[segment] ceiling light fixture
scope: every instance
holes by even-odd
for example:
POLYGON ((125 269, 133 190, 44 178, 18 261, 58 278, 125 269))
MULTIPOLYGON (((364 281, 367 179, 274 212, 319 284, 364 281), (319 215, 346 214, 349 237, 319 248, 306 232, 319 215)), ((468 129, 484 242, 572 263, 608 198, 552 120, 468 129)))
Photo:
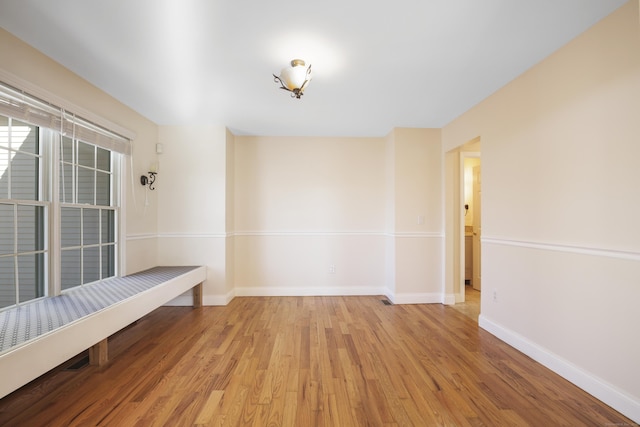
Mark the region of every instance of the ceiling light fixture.
POLYGON ((305 69, 305 61, 299 59, 295 59, 291 61, 290 67, 283 68, 279 77, 274 74, 273 75, 275 83, 280 83, 282 89, 289 91, 294 98, 300 99, 303 94, 303 92, 311 79, 311 64, 305 69))

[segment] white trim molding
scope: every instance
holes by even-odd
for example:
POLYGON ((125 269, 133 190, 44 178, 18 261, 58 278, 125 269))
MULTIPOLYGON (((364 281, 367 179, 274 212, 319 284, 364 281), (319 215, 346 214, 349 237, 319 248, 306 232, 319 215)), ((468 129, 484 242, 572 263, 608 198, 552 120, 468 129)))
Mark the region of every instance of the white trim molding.
POLYGON ((496 337, 530 357, 559 375, 636 422, 640 422, 640 402, 603 380, 591 374, 515 332, 491 320, 480 314, 479 319, 479 326, 496 337))
POLYGON ((506 246, 522 247, 532 249, 570 253, 584 255, 622 259, 636 261, 640 261, 640 252, 615 250, 613 249, 588 247, 575 245, 521 240, 500 238, 498 237, 482 237, 482 243, 506 246))
MULTIPOLYGON (((235 292, 233 290, 224 295, 203 295, 203 306, 224 306, 228 305, 235 296, 235 292)), ((193 300, 192 291, 189 291, 182 295, 181 295, 163 305, 166 306, 184 306, 193 307, 193 300)))
POLYGON ((265 236, 286 237, 315 237, 319 236, 322 237, 326 236, 333 237, 365 236, 380 237, 407 238, 444 238, 444 233, 439 231, 433 232, 396 232, 374 231, 342 231, 322 230, 318 231, 312 230, 302 230, 298 231, 286 230, 271 230, 265 231, 244 230, 238 231, 229 234, 236 236, 250 236, 261 237, 265 236))
POLYGON ((384 236, 385 232, 369 231, 342 231, 320 230, 321 231, 307 230, 294 231, 288 230, 268 230, 264 231, 246 230, 241 231, 235 231, 232 235, 239 236, 262 237, 268 236, 267 237, 275 236, 273 237, 315 237, 319 236, 321 237, 328 236, 332 237, 353 236, 384 236))
POLYGON ((206 306, 226 306, 236 297, 235 290, 232 290, 223 295, 203 295, 203 304, 206 306))
POLYGON ((438 238, 436 239, 445 238, 444 233, 440 232, 397 232, 393 233, 389 233, 385 234, 389 237, 400 238, 438 238))
POLYGON ((365 296, 376 295, 387 296, 388 289, 381 287, 371 287, 353 286, 337 287, 323 286, 301 287, 254 286, 245 287, 235 286, 235 296, 256 296, 265 297, 288 296, 365 296))
POLYGON ((397 304, 433 304, 437 303, 442 304, 443 302, 443 294, 439 293, 401 293, 393 295, 390 299, 392 303, 397 304))
POLYGON ((378 231, 295 231, 282 230, 258 231, 244 230, 239 231, 220 233, 179 233, 135 234, 127 235, 126 240, 140 240, 154 238, 226 238, 239 236, 244 237, 324 237, 349 237, 353 236, 360 237, 377 237, 408 238, 435 238, 439 239, 444 238, 444 233, 440 232, 398 232, 394 233, 378 231))
POLYGON ((181 233, 162 233, 157 235, 158 238, 225 238, 233 236, 231 233, 201 233, 197 234, 181 233))
POLYGON ((144 240, 153 239, 159 237, 155 234, 132 234, 126 236, 126 241, 144 240))
POLYGON ((444 294, 442 300, 437 302, 442 302, 442 304, 447 305, 454 305, 458 302, 465 302, 461 300, 460 299, 458 295, 460 294, 444 294))

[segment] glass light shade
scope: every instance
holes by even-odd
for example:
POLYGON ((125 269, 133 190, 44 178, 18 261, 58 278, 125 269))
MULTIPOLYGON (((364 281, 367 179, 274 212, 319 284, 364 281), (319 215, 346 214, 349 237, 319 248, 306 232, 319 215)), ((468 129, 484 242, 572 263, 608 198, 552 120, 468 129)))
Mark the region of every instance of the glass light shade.
POLYGON ((306 80, 310 80, 311 76, 307 74, 307 69, 305 65, 304 61, 298 60, 294 60, 291 67, 287 67, 281 70, 280 78, 282 82, 289 90, 300 89, 306 80))

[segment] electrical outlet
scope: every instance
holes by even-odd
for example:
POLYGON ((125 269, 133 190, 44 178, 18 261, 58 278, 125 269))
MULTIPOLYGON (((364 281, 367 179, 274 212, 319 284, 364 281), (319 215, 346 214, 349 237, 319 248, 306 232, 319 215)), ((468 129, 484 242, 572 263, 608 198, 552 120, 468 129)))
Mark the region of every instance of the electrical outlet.
POLYGON ((330 265, 328 270, 329 274, 335 274, 336 272, 335 265, 330 265))
POLYGON ((498 302, 498 294, 497 290, 494 289, 493 292, 493 302, 498 302))

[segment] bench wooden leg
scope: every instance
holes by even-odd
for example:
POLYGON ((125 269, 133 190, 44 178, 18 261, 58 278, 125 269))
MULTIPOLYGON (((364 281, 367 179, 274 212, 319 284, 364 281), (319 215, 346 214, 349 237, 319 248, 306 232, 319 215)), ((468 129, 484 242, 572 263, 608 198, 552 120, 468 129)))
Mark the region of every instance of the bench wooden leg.
POLYGON ((107 338, 99 342, 93 346, 89 350, 89 357, 90 365, 97 366, 102 366, 108 362, 108 349, 107 338))
POLYGON ((202 307, 203 303, 203 283, 201 282, 193 288, 193 306, 194 308, 198 308, 202 307))

